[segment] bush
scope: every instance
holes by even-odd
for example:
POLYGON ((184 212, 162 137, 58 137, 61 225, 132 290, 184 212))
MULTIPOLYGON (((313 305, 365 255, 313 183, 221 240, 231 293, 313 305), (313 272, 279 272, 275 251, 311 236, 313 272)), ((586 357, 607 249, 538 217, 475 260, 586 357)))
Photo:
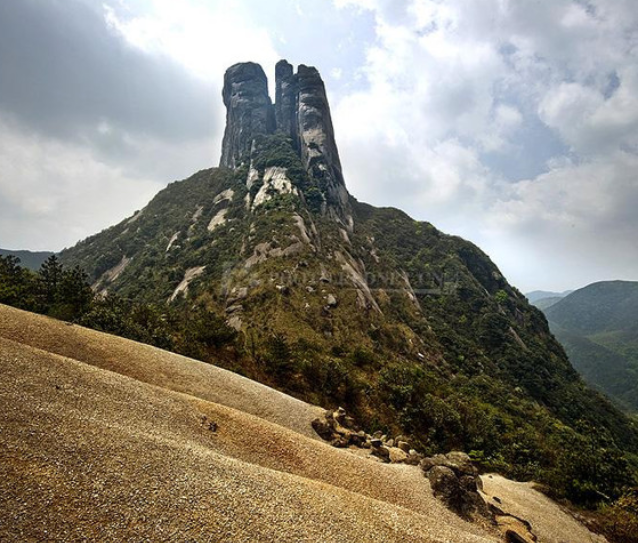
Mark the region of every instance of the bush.
POLYGON ((622 496, 614 503, 601 509, 598 523, 601 530, 608 539, 615 543, 638 543, 638 487, 634 487, 626 490, 622 496))

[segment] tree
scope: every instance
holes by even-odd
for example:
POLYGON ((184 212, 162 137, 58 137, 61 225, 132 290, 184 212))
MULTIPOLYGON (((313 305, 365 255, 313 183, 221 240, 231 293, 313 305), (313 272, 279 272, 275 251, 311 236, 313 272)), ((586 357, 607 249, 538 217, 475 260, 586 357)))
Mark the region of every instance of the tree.
POLYGON ((29 310, 33 310, 35 306, 34 285, 34 274, 28 270, 20 266, 20 259, 10 255, 5 257, 0 256, 0 303, 2 303, 23 309, 29 310))
POLYGON ((45 310, 44 312, 48 312, 47 309, 54 305, 59 300, 59 293, 58 289, 63 273, 63 269, 56 255, 51 255, 42 265, 38 272, 39 280, 40 302, 45 310))

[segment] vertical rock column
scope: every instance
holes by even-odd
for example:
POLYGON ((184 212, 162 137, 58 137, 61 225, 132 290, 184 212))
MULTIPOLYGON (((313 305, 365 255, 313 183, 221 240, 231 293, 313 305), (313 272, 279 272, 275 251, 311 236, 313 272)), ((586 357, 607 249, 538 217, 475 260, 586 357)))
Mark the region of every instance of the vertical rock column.
POLYGON ((297 115, 297 109, 298 91, 297 78, 293 71, 293 66, 285 60, 281 60, 276 64, 275 71, 276 88, 275 105, 276 127, 280 130, 291 137, 295 149, 299 152, 299 145, 297 115))
POLYGON ((253 140, 257 135, 273 133, 275 129, 275 120, 274 109, 268 94, 267 78, 261 66, 255 63, 248 62, 233 65, 225 73, 222 95, 224 104, 227 110, 226 119, 226 125, 223 139, 220 166, 230 168, 236 168, 243 162, 248 160, 253 140))
POLYGON ((297 76, 298 95, 297 100, 297 126, 300 155, 307 170, 327 199, 327 211, 351 230, 352 218, 348 203, 348 195, 343 177, 338 150, 336 145, 330 111, 324 84, 318 71, 313 67, 299 65, 297 76))

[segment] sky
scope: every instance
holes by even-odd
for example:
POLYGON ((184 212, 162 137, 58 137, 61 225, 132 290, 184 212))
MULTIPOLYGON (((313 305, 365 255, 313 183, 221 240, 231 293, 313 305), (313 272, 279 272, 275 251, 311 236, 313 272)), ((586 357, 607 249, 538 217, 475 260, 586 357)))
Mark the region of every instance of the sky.
POLYGON ((131 215, 170 182, 218 164, 224 123, 221 89, 225 69, 236 62, 253 61, 263 64, 272 89, 275 63, 280 59, 316 66, 325 80, 347 187, 357 199, 379 206, 394 206, 449 233, 459 235, 478 244, 521 291, 574 289, 598 280, 638 280, 638 10, 632 0, 203 0, 0 0, 0 248, 58 251, 131 215))

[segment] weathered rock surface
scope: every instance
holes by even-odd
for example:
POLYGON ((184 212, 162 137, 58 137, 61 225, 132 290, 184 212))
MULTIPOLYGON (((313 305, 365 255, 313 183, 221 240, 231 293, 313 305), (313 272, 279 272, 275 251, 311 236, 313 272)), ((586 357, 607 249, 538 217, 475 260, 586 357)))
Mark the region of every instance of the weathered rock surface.
POLYGON ((297 116, 301 158, 304 165, 312 178, 316 180, 319 188, 325 190, 326 205, 327 211, 343 222, 348 228, 352 230, 352 220, 347 210, 348 202, 348 196, 345 186, 338 152, 335 140, 329 105, 323 81, 316 68, 300 65, 298 69, 298 105, 297 116))
POLYGON ((279 131, 289 137, 313 183, 312 189, 320 195, 322 211, 344 225, 347 230, 352 231, 353 221, 337 148, 324 82, 316 68, 300 65, 296 74, 292 65, 281 59, 275 67, 276 100, 273 106, 268 94, 267 79, 262 67, 252 62, 237 64, 228 69, 224 79, 223 98, 227 111, 226 124, 220 165, 234 169, 249 161, 255 136, 279 131))
POLYGON ((277 128, 291 137, 295 149, 299 152, 297 112, 298 106, 298 90, 297 77, 295 76, 293 66, 285 60, 281 60, 276 64, 275 71, 276 88, 275 103, 275 111, 277 128))
POLYGON ((275 129, 275 119, 273 106, 268 93, 267 78, 261 66, 251 62, 234 64, 225 73, 222 95, 224 104, 227 109, 226 124, 222 147, 220 166, 231 168, 236 168, 249 157, 250 152, 254 138, 258 135, 272 133, 275 129))
POLYGON ((464 517, 469 517, 475 513, 490 517, 490 513, 483 499, 477 491, 481 486, 481 481, 478 475, 478 471, 467 454, 458 451, 454 451, 444 455, 440 454, 422 460, 420 465, 424 473, 428 478, 435 496, 439 498, 452 510, 464 517))

